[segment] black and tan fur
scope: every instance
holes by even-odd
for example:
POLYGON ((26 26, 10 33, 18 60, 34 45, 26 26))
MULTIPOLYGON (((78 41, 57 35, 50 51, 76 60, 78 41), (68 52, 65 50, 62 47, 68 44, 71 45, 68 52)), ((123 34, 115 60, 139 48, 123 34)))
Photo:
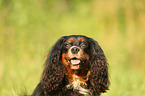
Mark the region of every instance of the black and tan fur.
POLYGON ((81 35, 72 35, 70 36, 65 36, 60 38, 53 47, 49 54, 47 59, 45 63, 45 65, 40 82, 37 86, 32 95, 33 96, 100 96, 101 92, 106 92, 106 90, 108 90, 109 83, 108 74, 108 70, 106 58, 103 51, 97 42, 91 38, 81 35))

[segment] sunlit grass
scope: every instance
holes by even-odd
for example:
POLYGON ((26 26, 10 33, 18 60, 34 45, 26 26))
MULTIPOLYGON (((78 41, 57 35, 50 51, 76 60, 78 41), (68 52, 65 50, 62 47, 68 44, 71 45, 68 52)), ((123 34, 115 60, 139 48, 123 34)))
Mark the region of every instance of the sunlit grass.
POLYGON ((145 96, 144 88, 145 90, 145 79, 144 75, 145 65, 144 66, 145 60, 145 44, 145 10, 144 6, 145 2, 141 0, 136 1, 134 0, 128 0, 124 1, 120 0, 116 1, 115 0, 107 1, 106 0, 100 1, 94 0, 86 1, 88 0, 80 1, 75 0, 73 1, 64 1, 66 0, 58 1, 57 0, 51 1, 45 0, 42 1, 38 0, 37 2, 33 0, 27 2, 23 0, 16 0, 12 2, 11 0, 0 0, 0 65, 0 96, 18 96, 24 93, 31 94, 34 89, 39 81, 43 68, 43 63, 45 62, 46 56, 49 51, 51 47, 61 36, 73 34, 79 34, 86 35, 93 38, 99 42, 105 53, 107 57, 109 65, 109 69, 111 84, 110 89, 108 93, 104 93, 103 96, 145 96))

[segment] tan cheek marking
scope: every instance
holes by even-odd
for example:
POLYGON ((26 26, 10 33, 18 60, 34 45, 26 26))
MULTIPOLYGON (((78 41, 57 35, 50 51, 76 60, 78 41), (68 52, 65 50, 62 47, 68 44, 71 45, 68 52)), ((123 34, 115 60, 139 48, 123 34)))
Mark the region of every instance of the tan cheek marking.
POLYGON ((75 40, 72 38, 71 38, 67 40, 70 44, 71 43, 75 40))
POLYGON ((69 78, 72 79, 73 72, 72 71, 69 67, 67 62, 65 58, 67 53, 63 53, 62 56, 62 60, 63 64, 65 67, 67 72, 65 73, 68 74, 69 78))
POLYGON ((85 57, 86 55, 87 60, 89 60, 90 56, 86 53, 84 52, 85 57))
POLYGON ((62 61, 65 66, 68 65, 66 59, 65 60, 66 54, 67 53, 63 53, 62 56, 62 61))

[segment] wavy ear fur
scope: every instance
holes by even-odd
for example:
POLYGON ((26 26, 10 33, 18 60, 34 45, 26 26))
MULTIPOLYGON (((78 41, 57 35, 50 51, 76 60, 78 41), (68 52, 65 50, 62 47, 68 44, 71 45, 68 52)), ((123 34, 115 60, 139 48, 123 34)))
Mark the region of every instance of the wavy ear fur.
POLYGON ((60 59, 61 59, 61 55, 62 43, 63 43, 65 39, 64 38, 60 38, 62 39, 59 39, 55 45, 53 47, 49 54, 47 59, 45 63, 44 70, 42 74, 41 83, 40 81, 43 91, 44 89, 44 92, 45 96, 48 95, 45 93, 49 93, 54 91, 55 90, 61 89, 61 85, 64 77, 64 73, 65 75, 64 70, 65 70, 60 59))
POLYGON ((97 42, 92 39, 90 39, 91 53, 92 54, 91 57, 92 55, 90 62, 90 66, 91 64, 90 70, 91 74, 90 75, 90 80, 89 78, 91 86, 91 90, 93 90, 93 94, 98 94, 98 96, 99 96, 101 92, 106 92, 104 91, 108 90, 109 81, 108 76, 108 69, 107 64, 108 66, 106 58, 103 51, 97 42))

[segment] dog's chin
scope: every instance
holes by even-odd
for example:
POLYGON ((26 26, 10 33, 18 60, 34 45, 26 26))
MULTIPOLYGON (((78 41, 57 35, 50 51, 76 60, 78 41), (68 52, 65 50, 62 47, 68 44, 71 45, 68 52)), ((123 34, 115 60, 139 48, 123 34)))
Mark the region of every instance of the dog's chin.
POLYGON ((73 70, 77 70, 81 69, 80 66, 81 65, 70 65, 70 68, 73 70))

